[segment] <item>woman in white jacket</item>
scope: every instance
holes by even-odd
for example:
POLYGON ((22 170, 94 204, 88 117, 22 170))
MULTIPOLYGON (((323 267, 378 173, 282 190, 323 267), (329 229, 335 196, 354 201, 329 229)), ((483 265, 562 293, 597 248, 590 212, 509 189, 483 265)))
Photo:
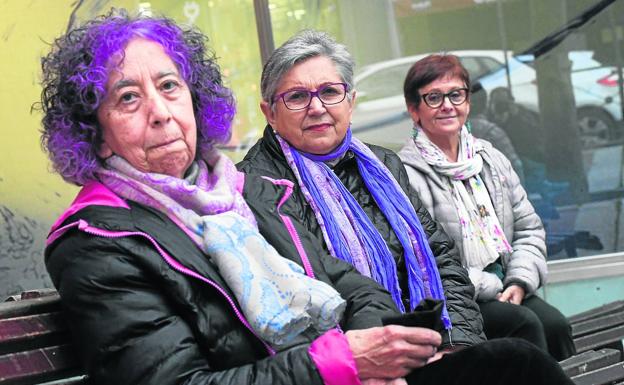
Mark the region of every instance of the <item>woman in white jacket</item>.
POLYGON ((450 55, 430 55, 414 64, 408 72, 404 85, 404 93, 408 110, 414 122, 413 136, 398 154, 406 166, 412 187, 419 193, 424 205, 457 243, 462 253, 462 260, 476 289, 476 298, 484 318, 484 330, 488 339, 509 336, 524 338, 549 351, 554 358, 561 360, 575 354, 569 323, 560 312, 533 293, 545 282, 547 272, 545 235, 542 223, 529 201, 517 175, 506 157, 488 142, 473 137, 465 124, 470 108, 469 92, 470 82, 469 75, 456 56, 450 55))

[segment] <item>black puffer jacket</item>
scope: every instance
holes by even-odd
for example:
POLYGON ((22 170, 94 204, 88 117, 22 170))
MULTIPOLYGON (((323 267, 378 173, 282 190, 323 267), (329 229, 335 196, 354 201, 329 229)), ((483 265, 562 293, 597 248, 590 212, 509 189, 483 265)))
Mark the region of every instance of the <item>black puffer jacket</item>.
MULTIPOLYGON (((318 332, 305 332, 291 348, 271 356, 262 342, 247 329, 233 311, 236 301, 215 267, 182 230, 162 213, 134 202, 126 202, 130 208, 88 205, 66 219, 58 232, 50 236, 51 244, 46 250, 46 265, 61 298, 79 353, 95 384, 129 384, 324 384, 308 352, 309 344, 318 336, 318 332), (182 273, 163 257, 164 252, 188 268, 211 281, 207 282, 182 273)), ((349 265, 326 255, 318 255, 318 248, 300 225, 294 223, 302 245, 310 259, 316 278, 333 285, 349 304, 340 327, 344 330, 380 326, 380 316, 398 314, 394 304, 386 291, 371 280, 364 279, 349 265)), ((262 179, 250 177, 244 184, 255 188, 247 197, 253 202, 274 208, 272 217, 263 210, 263 216, 258 218, 259 228, 283 255, 298 263, 302 263, 276 206, 288 191, 288 186, 279 186, 262 179)), ((284 210, 293 211, 291 199, 282 204, 284 210)))
MULTIPOLYGON (((450 335, 443 333, 443 348, 452 345, 471 345, 484 341, 482 318, 477 305, 473 299, 474 288, 470 282, 467 272, 461 265, 457 248, 441 227, 432 219, 415 192, 411 189, 404 166, 396 154, 381 147, 369 145, 374 154, 385 164, 410 198, 428 238, 430 246, 435 256, 447 300, 448 309, 453 325, 450 335)), ((298 187, 296 179, 288 165, 271 127, 267 126, 262 137, 249 151, 243 160, 236 167, 247 173, 270 176, 274 178, 291 180, 295 185, 296 204, 295 211, 287 213, 306 225, 309 230, 317 236, 321 243, 325 245, 320 227, 311 208, 298 187)), ((400 284, 402 289, 404 306, 409 309, 409 292, 407 288, 407 275, 403 258, 403 248, 385 217, 368 191, 359 173, 356 161, 351 152, 347 153, 332 169, 359 203, 387 243, 397 263, 400 284)))

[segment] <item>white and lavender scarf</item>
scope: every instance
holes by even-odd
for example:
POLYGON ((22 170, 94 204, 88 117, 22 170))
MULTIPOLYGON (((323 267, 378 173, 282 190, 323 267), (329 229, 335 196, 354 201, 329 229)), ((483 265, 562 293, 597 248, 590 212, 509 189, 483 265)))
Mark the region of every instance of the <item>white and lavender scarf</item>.
POLYGON ((457 162, 450 162, 440 148, 430 141, 426 134, 420 126, 414 126, 414 143, 425 161, 439 174, 447 177, 450 184, 453 201, 458 211, 462 236, 464 256, 466 267, 482 270, 487 266, 498 259, 501 254, 510 253, 512 248, 506 238, 496 214, 489 194, 479 174, 483 166, 483 160, 479 152, 483 147, 469 132, 465 125, 460 132, 459 154, 457 162))
POLYGON ((229 158, 215 151, 204 161, 200 160, 193 164, 185 180, 161 174, 139 172, 121 157, 114 156, 106 160, 106 167, 98 169, 98 176, 105 185, 120 196, 154 208, 166 214, 173 220, 189 229, 188 233, 204 252, 211 256, 221 275, 235 295, 246 318, 258 335, 278 350, 310 326, 322 332, 336 326, 343 315, 346 303, 331 286, 307 276, 299 265, 281 256, 260 234, 253 214, 237 188, 242 177, 229 158))
MULTIPOLYGON (((397 266, 385 241, 363 209, 326 163, 341 158, 349 149, 354 155, 363 181, 403 247, 410 299, 410 311, 426 298, 445 300, 442 284, 432 251, 414 208, 406 194, 390 172, 368 147, 352 135, 350 127, 341 145, 328 154, 316 155, 298 151, 276 134, 277 139, 289 165, 296 177, 303 194, 313 210, 321 228, 328 248, 333 256, 350 263, 362 274, 372 278, 389 291, 399 309, 405 312, 397 276, 397 266)), ((445 327, 450 330, 452 324, 445 306, 441 317, 445 327)))

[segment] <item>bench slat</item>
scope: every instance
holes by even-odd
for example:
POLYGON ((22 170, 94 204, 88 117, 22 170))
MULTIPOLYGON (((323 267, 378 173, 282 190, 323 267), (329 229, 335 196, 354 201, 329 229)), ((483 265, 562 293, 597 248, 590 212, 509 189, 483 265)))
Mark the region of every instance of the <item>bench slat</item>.
POLYGON ((572 334, 575 338, 591 333, 599 331, 605 329, 612 328, 619 325, 624 324, 624 311, 622 311, 617 313, 603 316, 597 318, 584 321, 576 323, 572 325, 572 334))
POLYGON ((61 304, 59 294, 23 300, 4 302, 0 302, 0 319, 10 318, 28 315, 53 312, 61 310, 61 304))
POLYGON ((613 349, 602 349, 598 351, 588 351, 578 354, 560 362, 560 365, 566 374, 570 377, 576 376, 588 372, 619 362, 621 358, 621 354, 619 350, 613 349))
POLYGON ((577 385, 602 385, 609 384, 624 379, 624 362, 618 362, 618 363, 587 373, 572 377, 573 382, 577 385))
POLYGON ((32 383, 32 381, 49 381, 77 375, 81 372, 80 364, 75 356, 71 345, 62 345, 16 353, 12 353, 0 356, 0 384, 20 384, 25 382, 32 383))
POLYGON ((569 322, 572 324, 584 321, 606 315, 619 312, 620 311, 624 311, 624 299, 619 301, 615 301, 583 312, 568 317, 569 322))
POLYGON ((621 345, 621 341, 624 337, 624 325, 622 325, 617 327, 588 335, 574 339, 574 342, 577 352, 581 353, 581 352, 601 347, 604 347, 611 344, 618 343, 621 345))
POLYGON ((70 338, 61 313, 45 313, 41 314, 18 317, 0 320, 0 355, 9 353, 34 349, 54 345, 58 345, 61 340, 70 338))

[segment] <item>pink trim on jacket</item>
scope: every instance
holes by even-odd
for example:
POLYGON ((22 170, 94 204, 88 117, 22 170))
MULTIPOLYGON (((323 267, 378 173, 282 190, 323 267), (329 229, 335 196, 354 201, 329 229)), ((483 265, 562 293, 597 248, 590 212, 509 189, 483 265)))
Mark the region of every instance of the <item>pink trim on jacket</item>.
POLYGON ((291 181, 282 179, 278 180, 263 176, 262 178, 269 181, 275 185, 286 186, 286 191, 278 203, 277 210, 279 215, 288 231, 299 254, 307 275, 312 278, 315 278, 314 272, 306 252, 301 242, 300 238, 290 217, 282 214, 281 209, 282 206, 292 194, 294 183, 291 181))
POLYGON ((313 341, 308 350, 308 351, 320 374, 323 380, 325 385, 361 385, 355 360, 345 335, 336 329, 332 329, 313 341))
POLYGON ((240 193, 241 193, 242 195, 245 182, 245 174, 241 172, 237 172, 236 190, 240 193))
POLYGON ((83 186, 83 187, 72 203, 60 216, 51 227, 48 238, 46 241, 46 247, 52 243, 64 233, 54 231, 69 217, 85 207, 92 205, 115 207, 119 207, 129 209, 129 205, 121 198, 100 182, 92 181, 83 186))

